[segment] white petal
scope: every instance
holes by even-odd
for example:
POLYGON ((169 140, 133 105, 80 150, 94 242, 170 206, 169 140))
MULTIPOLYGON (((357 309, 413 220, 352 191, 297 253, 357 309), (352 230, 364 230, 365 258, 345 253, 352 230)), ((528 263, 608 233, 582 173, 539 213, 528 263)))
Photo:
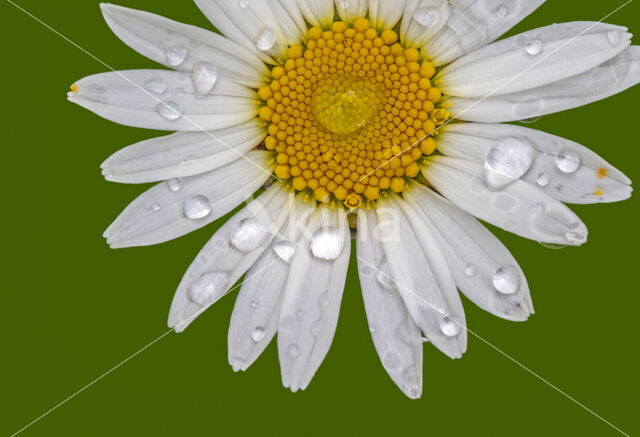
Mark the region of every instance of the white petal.
POLYGON ((476 51, 457 60, 442 70, 435 80, 441 80, 439 86, 445 95, 463 97, 480 97, 513 93, 542 86, 583 73, 613 58, 630 45, 631 34, 625 33, 626 28, 601 23, 581 22, 556 24, 527 32, 497 42, 476 51))
POLYGON ((392 29, 401 18, 404 10, 406 0, 395 0, 391 1, 385 0, 369 0, 369 18, 372 26, 381 31, 388 29, 392 29))
POLYGON ((427 230, 414 228, 406 216, 405 202, 398 198, 378 200, 377 211, 381 240, 393 280, 413 319, 428 339, 439 349, 451 358, 460 358, 466 350, 467 335, 464 312, 456 289, 443 257, 427 230))
POLYGON ((422 391, 422 361, 423 353, 421 332, 411 317, 390 275, 382 246, 379 240, 377 215, 373 209, 360 208, 358 215, 357 252, 358 270, 369 327, 376 350, 386 371, 399 388, 410 398, 420 398, 422 391))
POLYGON ((281 29, 289 44, 290 45, 301 43, 306 35, 307 27, 299 8, 295 0, 266 0, 279 24, 281 29))
POLYGON ((427 188, 418 184, 413 184, 411 191, 405 193, 405 200, 421 213, 422 225, 428 228, 435 237, 438 246, 442 251, 457 287, 472 301, 481 308, 504 319, 516 321, 524 321, 534 312, 526 279, 516 261, 503 244, 477 220, 427 188), (501 280, 504 272, 510 273, 508 285, 510 289, 502 288, 503 292, 496 288, 494 282, 501 280))
POLYGON ((346 23, 353 23, 357 18, 362 17, 366 17, 368 9, 368 0, 335 0, 335 5, 338 13, 341 19, 346 23))
POLYGON ((349 260, 350 248, 350 233, 344 208, 339 207, 332 210, 329 206, 323 205, 316 210, 309 220, 308 229, 298 246, 292 261, 281 308, 278 330, 278 347, 283 385, 294 391, 306 389, 329 349, 335 332, 349 260), (342 250, 331 260, 322 259, 313 255, 311 247, 317 237, 324 229, 333 229, 333 233, 322 237, 336 240, 323 243, 343 243, 342 250))
POLYGON ((189 267, 182 280, 174 296, 170 310, 168 322, 169 327, 175 328, 176 332, 182 332, 201 313, 227 293, 232 286, 256 261, 269 245, 287 218, 293 199, 280 183, 276 183, 260 196, 235 215, 219 229, 203 248, 189 267), (260 227, 260 234, 248 246, 238 246, 234 244, 238 230, 249 224, 260 227))
POLYGON ((566 203, 589 203, 612 202, 627 199, 631 194, 630 179, 595 153, 583 146, 572 141, 543 132, 519 126, 504 124, 456 123, 445 126, 438 138, 438 149, 445 155, 484 163, 489 150, 502 139, 511 137, 520 138, 530 144, 539 152, 529 170, 522 176, 523 180, 536 185, 552 197, 566 203), (558 165, 562 166, 561 157, 569 154, 579 158, 580 166, 573 172, 563 172, 558 165))
POLYGON ((334 18, 334 4, 332 0, 297 0, 298 5, 305 19, 314 26, 325 28, 333 22, 334 18))
POLYGON ((242 123, 256 116, 258 112, 257 95, 253 90, 221 78, 216 81, 211 91, 205 95, 198 92, 189 73, 160 70, 130 70, 125 71, 102 73, 86 77, 75 83, 68 95, 68 100, 86 108, 106 119, 125 125, 151 129, 179 131, 191 131, 214 130, 242 123))
POLYGON ((493 96, 483 99, 453 97, 447 100, 452 115, 461 120, 481 122, 505 122, 525 119, 562 111, 581 106, 603 99, 621 92, 637 84, 640 80, 640 46, 631 46, 613 59, 585 73, 534 89, 501 96, 493 96))
POLYGON ((295 251, 305 224, 310 214, 316 208, 309 202, 305 202, 302 195, 297 195, 287 223, 271 245, 248 271, 244 279, 232 313, 228 337, 229 361, 235 370, 246 370, 257 358, 270 342, 276 332, 279 318, 280 306, 282 296, 290 268, 290 253, 283 254, 282 248, 295 251))
POLYGON ((214 170, 242 157, 262 141, 266 135, 265 128, 261 127, 258 119, 254 118, 243 124, 210 132, 180 132, 139 142, 124 148, 115 153, 102 164, 103 173, 107 180, 125 183, 145 183, 195 175, 214 170))
POLYGON ((160 183, 149 189, 133 201, 105 231, 104 236, 112 248, 152 245, 174 239, 200 228, 226 214, 249 197, 265 183, 273 166, 271 153, 262 151, 248 153, 245 159, 239 159, 223 167, 201 175, 160 183))
POLYGON ((406 46, 421 47, 428 43, 445 25, 449 18, 451 12, 451 8, 447 0, 407 0, 402 18, 399 35, 406 46))
POLYGON ((287 48, 287 40, 266 0, 235 1, 225 0, 195 0, 196 4, 216 28, 225 36, 255 53, 259 58, 268 63, 275 63, 274 59, 283 56, 287 48))
POLYGON ((263 62, 249 50, 218 34, 193 26, 173 21, 158 15, 110 4, 102 3, 101 8, 106 21, 114 33, 126 44, 143 55, 159 63, 178 70, 191 72, 203 63, 212 63, 220 75, 239 83, 254 87, 261 86, 269 73, 263 62))
POLYGON ((545 0, 460 0, 452 4, 451 15, 446 25, 425 47, 426 53, 432 57, 436 66, 446 65, 458 58, 494 41, 538 8, 545 0))
POLYGON ((580 219, 567 207, 527 182, 517 180, 500 191, 491 191, 485 186, 482 166, 474 162, 441 156, 432 158, 429 165, 422 169, 423 175, 442 195, 461 208, 481 219, 523 237, 542 242, 567 245, 580 245, 587 241, 587 229, 580 219))

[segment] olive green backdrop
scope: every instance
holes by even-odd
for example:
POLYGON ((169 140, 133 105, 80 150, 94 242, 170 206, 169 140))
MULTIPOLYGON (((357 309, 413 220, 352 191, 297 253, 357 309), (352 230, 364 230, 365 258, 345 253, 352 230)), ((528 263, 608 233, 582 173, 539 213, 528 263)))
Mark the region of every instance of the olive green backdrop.
MULTIPOLYGON (((81 77, 106 70, 104 66, 3 0, 0 5, 2 53, 2 263, 1 290, 2 320, 0 371, 0 434, 13 433, 167 331, 166 318, 173 293, 185 269, 222 220, 178 240, 154 247, 110 250, 100 235, 114 217, 146 187, 109 184, 100 176, 99 163, 121 147, 159 133, 112 124, 65 100, 68 86, 81 77)), ((318 436, 349 435, 532 435, 616 435, 616 431, 472 335, 464 359, 453 361, 425 343, 423 399, 414 402, 404 397, 384 372, 370 340, 353 255, 337 331, 331 350, 306 392, 292 394, 281 386, 276 347, 273 343, 246 373, 235 374, 227 363, 227 328, 235 297, 230 294, 205 313, 184 334, 169 334, 27 429, 22 436, 200 435, 318 436)), ((639 215, 640 201, 637 197, 619 204, 574 207, 590 228, 589 242, 584 247, 556 250, 498 231, 527 274, 537 312, 527 323, 501 321, 464 301, 469 328, 632 436, 640 431, 637 406, 639 352, 637 338, 639 215)), ((639 87, 600 103, 543 118, 528 126, 570 138, 592 148, 635 180, 640 180, 638 137, 639 87)), ((96 0, 15 0, 19 4, 117 70, 158 67, 121 43, 104 24, 96 0)), ((551 0, 510 33, 561 21, 599 20, 624 1, 551 0)), ((191 1, 121 0, 125 6, 149 10, 188 23, 210 27, 191 1)), ((632 3, 607 20, 640 34, 640 1, 632 3)))

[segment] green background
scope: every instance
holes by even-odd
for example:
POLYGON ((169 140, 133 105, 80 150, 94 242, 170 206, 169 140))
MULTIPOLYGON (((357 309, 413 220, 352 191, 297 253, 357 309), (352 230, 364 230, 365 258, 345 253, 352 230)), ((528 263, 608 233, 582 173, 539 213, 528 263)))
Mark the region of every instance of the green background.
MULTIPOLYGON (((112 124, 65 100, 68 86, 81 77, 107 69, 5 1, 0 6, 2 45, 3 120, 2 159, 2 333, 0 433, 11 434, 167 331, 166 318, 174 290, 187 266, 221 221, 174 241, 154 247, 110 250, 100 236, 109 222, 146 187, 109 184, 100 175, 99 164, 119 148, 157 133, 112 124)), ((228 295, 203 315, 183 334, 169 334, 23 432, 24 436, 180 435, 185 434, 244 435, 617 435, 611 428, 472 335, 467 354, 454 362, 426 343, 423 398, 414 402, 404 397, 384 372, 370 340, 353 255, 337 331, 332 348, 307 391, 293 394, 281 386, 277 352, 273 343, 246 373, 235 374, 227 363, 226 336, 235 296, 228 295)), ((640 205, 637 197, 619 204, 574 207, 590 228, 589 242, 584 247, 553 250, 497 230, 526 272, 537 312, 528 322, 520 324, 500 320, 464 301, 469 328, 631 435, 640 432, 637 404, 639 358, 636 319, 639 298, 637 283, 640 205)), ((637 136, 639 87, 607 100, 571 111, 544 117, 528 126, 570 138, 595 150, 635 180, 640 179, 637 136)), ((61 1, 17 0, 20 5, 116 69, 153 68, 157 66, 123 45, 104 24, 96 0, 61 1)), ((511 34, 554 22, 601 19, 623 1, 554 0, 547 3, 514 29, 511 34)), ((123 0, 123 5, 152 11, 176 20, 210 27, 191 1, 123 0)), ((640 33, 640 2, 633 2, 608 20, 640 33)))

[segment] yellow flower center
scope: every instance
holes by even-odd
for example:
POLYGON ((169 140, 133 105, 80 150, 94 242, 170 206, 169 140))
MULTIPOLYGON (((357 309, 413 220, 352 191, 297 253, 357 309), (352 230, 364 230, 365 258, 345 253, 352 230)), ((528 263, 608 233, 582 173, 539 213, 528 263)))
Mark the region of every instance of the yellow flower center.
POLYGON ((340 21, 333 23, 329 31, 316 27, 309 29, 306 44, 289 46, 286 63, 272 68, 272 81, 257 91, 264 102, 259 115, 268 125, 268 135, 265 141, 266 149, 277 151, 275 175, 282 180, 288 180, 296 191, 311 189, 317 201, 326 202, 333 196, 350 208, 357 208, 364 199, 375 200, 386 190, 403 192, 406 178, 413 178, 419 174, 418 160, 435 151, 435 128, 449 120, 449 112, 437 106, 442 98, 441 91, 430 83, 436 69, 429 60, 422 61, 421 53, 416 49, 402 47, 394 30, 388 30, 378 34, 365 18, 358 18, 351 27, 340 21))

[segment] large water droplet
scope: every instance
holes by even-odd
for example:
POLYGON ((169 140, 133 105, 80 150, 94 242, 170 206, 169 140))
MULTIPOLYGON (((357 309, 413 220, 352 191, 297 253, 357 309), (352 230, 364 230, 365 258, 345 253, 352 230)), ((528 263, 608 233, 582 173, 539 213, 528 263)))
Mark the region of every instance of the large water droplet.
POLYGON ((166 119, 171 121, 176 120, 182 116, 182 110, 181 106, 177 103, 172 101, 165 102, 160 102, 157 107, 159 114, 166 119))
POLYGON ((500 18, 505 18, 508 14, 509 11, 507 6, 503 5, 501 5, 497 7, 494 12, 497 17, 500 18))
POLYGON ((505 266, 497 269, 493 276, 492 282, 497 291, 503 294, 513 294, 517 292, 520 287, 520 275, 517 269, 512 266, 505 266))
POLYGON ((218 71, 216 66, 209 62, 201 62, 194 67, 193 74, 193 79, 196 90, 199 94, 205 95, 210 93, 218 77, 218 71))
POLYGON ((174 67, 180 65, 185 59, 187 55, 187 50, 184 46, 176 45, 177 46, 172 46, 166 49, 165 53, 167 62, 167 64, 174 67))
POLYGON ((531 40, 525 43, 525 48, 526 52, 530 55, 535 56, 541 53, 543 49, 543 45, 542 41, 535 39, 537 40, 531 40))
POLYGON ((251 339, 255 342, 259 342, 263 340, 265 336, 265 329, 262 327, 256 327, 252 330, 251 335, 251 339))
POLYGON ((256 46, 259 50, 266 51, 270 50, 275 45, 277 38, 276 34, 270 27, 265 27, 259 32, 256 42, 256 46))
POLYGON ((565 150, 558 153, 557 157, 555 162, 558 169, 564 173, 570 174, 576 172, 580 166, 581 160, 579 156, 576 152, 569 150, 565 150))
POLYGON ((322 227, 314 232, 311 239, 310 246, 311 251, 314 257, 328 261, 332 261, 338 258, 343 251, 345 242, 339 229, 334 227, 322 227))
POLYGON ((449 337, 453 337, 459 334, 461 328, 460 324, 455 321, 446 315, 445 317, 441 319, 440 325, 440 329, 443 334, 449 337))
POLYGON ((487 187, 493 190, 498 190, 503 188, 518 179, 528 171, 535 157, 535 150, 530 144, 516 137, 508 137, 500 140, 488 151, 484 165, 484 170, 487 187))
POLYGON ((229 278, 228 274, 226 272, 218 271, 211 271, 203 274, 191 284, 188 294, 189 298, 194 302, 200 305, 207 305, 217 300, 226 291, 229 278))
POLYGON ((167 90, 167 85, 163 78, 151 78, 146 80, 144 84, 145 89, 151 92, 158 94, 162 94, 167 90))
POLYGON ((536 181, 539 186, 544 187, 548 185, 550 181, 550 178, 548 174, 544 173, 540 173, 536 178, 536 181))
POLYGON ((426 7, 416 8, 412 16, 414 20, 423 26, 429 26, 433 24, 437 21, 438 15, 437 11, 433 8, 426 7))
POLYGON ((211 211, 211 205, 209 200, 206 196, 202 195, 195 195, 190 197, 185 201, 184 206, 184 214, 187 218, 196 220, 197 219, 201 219, 209 215, 211 211))
POLYGON ((280 259, 289 264, 294 255, 296 250, 296 245, 292 242, 283 240, 276 242, 273 246, 273 250, 280 259))
POLYGON ((270 235, 266 226, 260 221, 254 218, 246 218, 237 223, 232 230, 230 237, 230 242, 234 247, 243 252, 248 252, 256 249, 265 244, 270 235))
POLYGON ((167 181, 167 185, 168 189, 172 192, 176 192, 180 190, 182 185, 182 182, 180 178, 174 178, 167 181))
POLYGON ((294 359, 298 357, 300 355, 300 351, 297 345, 295 344, 291 344, 288 349, 287 354, 290 359, 294 359))

